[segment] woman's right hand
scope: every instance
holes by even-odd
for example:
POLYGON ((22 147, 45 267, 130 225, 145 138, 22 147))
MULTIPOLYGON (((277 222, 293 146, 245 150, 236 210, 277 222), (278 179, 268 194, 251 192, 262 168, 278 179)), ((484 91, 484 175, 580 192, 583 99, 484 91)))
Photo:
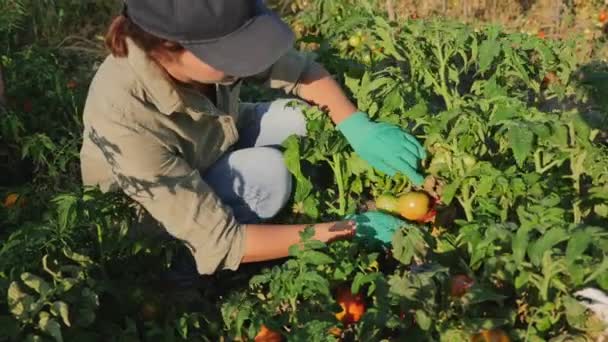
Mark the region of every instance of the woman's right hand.
POLYGON ((352 238, 355 234, 356 230, 356 222, 353 220, 344 220, 340 221, 331 222, 316 224, 315 227, 315 238, 323 242, 329 242, 337 240, 352 238))

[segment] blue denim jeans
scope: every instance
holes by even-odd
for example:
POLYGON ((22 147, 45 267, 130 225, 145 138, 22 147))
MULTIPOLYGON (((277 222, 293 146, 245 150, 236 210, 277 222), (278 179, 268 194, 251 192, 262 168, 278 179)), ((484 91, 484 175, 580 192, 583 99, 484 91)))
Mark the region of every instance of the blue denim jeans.
POLYGON ((289 199, 292 188, 292 177, 285 165, 282 153, 279 147, 287 137, 293 134, 302 136, 306 134, 306 121, 301 109, 288 104, 295 100, 281 99, 266 103, 251 104, 252 108, 245 113, 248 115, 239 119, 239 140, 232 151, 223 156, 204 173, 203 179, 210 185, 225 204, 231 207, 236 219, 241 223, 256 223, 273 217, 282 209, 289 199))
MULTIPOLYGON (((248 104, 249 108, 239 120, 239 140, 232 150, 221 158, 202 175, 205 181, 210 185, 225 204, 231 207, 236 219, 242 223, 256 223, 271 218, 279 212, 289 199, 292 188, 292 177, 285 165, 280 146, 284 140, 292 134, 306 135, 306 123, 302 110, 287 104, 294 100, 281 99, 268 103, 248 104)), ((199 278, 194 261, 189 251, 179 250, 174 257, 171 269, 163 275, 169 285, 177 287, 189 287, 194 285, 199 278)))

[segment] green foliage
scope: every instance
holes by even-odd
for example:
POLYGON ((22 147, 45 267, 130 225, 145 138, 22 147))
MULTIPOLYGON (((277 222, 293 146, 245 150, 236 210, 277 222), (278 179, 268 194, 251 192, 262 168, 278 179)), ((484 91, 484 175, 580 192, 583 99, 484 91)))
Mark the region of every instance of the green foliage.
MULTIPOLYGON (((262 324, 295 341, 379 340, 469 341, 479 330, 501 328, 515 341, 592 341, 605 327, 573 297, 573 292, 587 286, 608 291, 608 149, 606 142, 605 63, 598 61, 583 66, 576 56, 576 42, 546 40, 489 26, 479 29, 447 20, 386 21, 375 2, 338 0, 312 1, 309 10, 296 14, 292 20, 304 26, 303 43, 318 43, 317 58, 344 84, 358 107, 376 120, 396 124, 415 134, 430 152, 423 168, 430 178, 443 185, 436 221, 428 224, 408 224, 395 234, 391 251, 349 240, 326 244, 313 240, 313 227, 303 232, 301 243, 292 247, 288 259, 205 278, 205 285, 184 293, 166 289, 159 275, 169 269, 177 244, 136 231, 137 207, 121 195, 80 188, 78 164, 82 111, 88 83, 100 58, 93 54, 76 54, 61 43, 67 32, 89 37, 104 33, 89 26, 108 19, 117 3, 70 1, 0 1, 1 61, 8 87, 9 109, 0 118, 0 170, 4 177, 0 194, 19 193, 25 204, 0 208, 0 312, 0 341, 110 340, 115 341, 205 341, 253 339, 262 324), (336 289, 346 287, 365 298, 366 311, 359 322, 348 326, 334 316, 342 309, 336 301, 336 289), (452 276, 467 274, 474 282, 462 296, 452 294, 452 276)), ((313 106, 306 109, 308 137, 290 137, 284 144, 285 163, 296 179, 292 208, 281 215, 282 222, 317 222, 340 218, 364 209, 380 194, 400 195, 414 189, 404 176, 387 177, 356 156, 324 112, 313 106)), ((255 99, 262 94, 249 89, 247 95, 255 99)))

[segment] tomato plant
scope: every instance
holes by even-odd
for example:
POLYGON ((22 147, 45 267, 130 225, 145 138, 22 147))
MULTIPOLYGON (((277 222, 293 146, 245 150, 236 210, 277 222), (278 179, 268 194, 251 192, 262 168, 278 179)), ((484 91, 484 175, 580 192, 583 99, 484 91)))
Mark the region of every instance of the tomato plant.
MULTIPOLYGON (((385 1, 301 0, 287 19, 293 22, 301 47, 306 47, 346 89, 354 104, 376 121, 398 125, 416 137, 429 153, 419 169, 427 177, 423 188, 414 186, 404 175, 387 176, 357 156, 321 107, 306 107, 307 137, 290 137, 282 144, 286 165, 295 178, 293 198, 275 223, 307 223, 334 220, 375 207, 408 221, 394 233, 392 246, 368 244, 356 239, 326 244, 313 240, 313 227, 306 229, 286 259, 252 265, 198 279, 183 289, 170 276, 174 260, 183 250, 180 244, 139 231, 140 208, 122 195, 80 188, 78 162, 82 111, 88 83, 106 52, 98 54, 97 37, 111 17, 77 16, 85 8, 96 8, 99 15, 107 12, 108 2, 74 3, 54 2, 42 11, 35 2, 14 1, 0 13, 0 58, 7 94, 0 118, 0 170, 10 170, 0 184, 4 199, 0 211, 0 292, 0 341, 75 340, 216 341, 220 340, 371 341, 393 340, 434 341, 558 341, 598 339, 605 329, 599 317, 580 303, 573 293, 587 286, 608 292, 608 137, 607 65, 603 60, 603 38, 593 41, 599 32, 589 30, 588 41, 559 39, 559 33, 546 27, 539 31, 516 33, 493 24, 473 26, 448 19, 425 18, 412 10, 412 21, 399 17, 388 20, 385 1), (65 26, 83 28, 76 38, 74 32, 42 42, 26 42, 31 37, 45 37, 65 26), (597 58, 580 56, 588 48, 597 58)), ((245 85, 242 101, 271 100, 273 95, 245 85)), ((593 22, 604 28, 605 14, 599 1, 590 13, 593 22)))

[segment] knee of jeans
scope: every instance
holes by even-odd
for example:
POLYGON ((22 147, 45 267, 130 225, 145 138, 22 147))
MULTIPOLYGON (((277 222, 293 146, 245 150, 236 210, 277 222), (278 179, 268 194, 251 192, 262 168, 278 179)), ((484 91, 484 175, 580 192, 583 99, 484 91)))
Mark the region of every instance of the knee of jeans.
POLYGON ((306 119, 303 111, 311 106, 307 103, 298 99, 279 99, 272 102, 270 106, 269 110, 275 110, 281 113, 282 116, 287 117, 292 124, 290 128, 292 131, 291 133, 301 136, 305 136, 307 132, 306 129, 306 119))
POLYGON ((269 219, 276 215, 285 205, 289 200, 292 190, 292 176, 285 165, 283 155, 279 150, 272 148, 256 148, 260 154, 259 161, 263 165, 266 171, 263 176, 265 179, 259 183, 263 188, 263 194, 257 203, 254 210, 260 219, 269 219))

